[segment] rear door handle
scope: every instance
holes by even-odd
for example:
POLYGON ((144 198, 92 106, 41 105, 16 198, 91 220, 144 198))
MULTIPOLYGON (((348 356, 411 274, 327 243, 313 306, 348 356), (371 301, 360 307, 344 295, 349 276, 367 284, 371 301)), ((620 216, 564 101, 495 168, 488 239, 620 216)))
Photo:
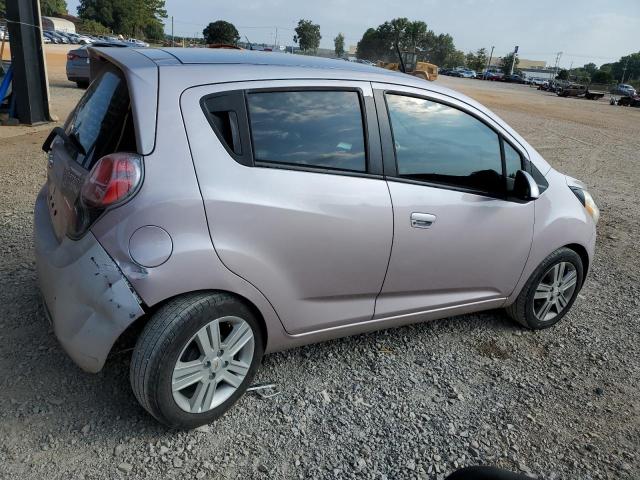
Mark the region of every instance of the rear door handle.
POLYGON ((430 228, 434 224, 436 220, 436 216, 432 214, 415 212, 410 215, 411 225, 414 228, 420 228, 425 229, 430 228))

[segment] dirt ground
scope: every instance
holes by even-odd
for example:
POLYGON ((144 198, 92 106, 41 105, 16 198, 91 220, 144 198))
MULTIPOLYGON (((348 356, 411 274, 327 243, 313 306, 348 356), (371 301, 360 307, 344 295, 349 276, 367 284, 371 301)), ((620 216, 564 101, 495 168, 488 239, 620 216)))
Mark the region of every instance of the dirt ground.
MULTIPOLYGON (((596 257, 586 284, 570 314, 552 330, 527 332, 509 322, 502 312, 488 312, 345 339, 267 356, 256 380, 276 380, 283 394, 269 401, 247 394, 227 415, 209 427, 188 433, 168 432, 149 417, 136 402, 128 386, 128 351, 116 352, 99 375, 83 374, 62 351, 45 321, 39 300, 32 249, 32 218, 34 199, 45 178, 45 157, 40 147, 50 128, 0 127, 0 460, 0 478, 51 479, 82 478, 439 478, 462 465, 485 464, 498 465, 545 479, 640 479, 640 256, 640 212, 635 195, 640 177, 640 109, 611 106, 607 102, 560 98, 525 86, 443 77, 436 81, 472 96, 496 112, 529 141, 554 167, 587 183, 601 210, 596 257)), ((47 47, 52 110, 62 121, 83 93, 64 76, 65 46, 47 47)))

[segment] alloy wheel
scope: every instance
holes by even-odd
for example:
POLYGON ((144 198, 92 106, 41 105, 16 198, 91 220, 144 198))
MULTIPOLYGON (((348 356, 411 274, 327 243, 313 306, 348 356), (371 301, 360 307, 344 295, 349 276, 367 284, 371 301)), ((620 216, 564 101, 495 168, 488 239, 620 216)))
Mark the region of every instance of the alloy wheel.
POLYGON ((172 391, 175 402, 181 409, 189 413, 201 413, 206 412, 220 405, 226 400, 240 387, 250 368, 254 353, 255 341, 252 329, 246 321, 239 317, 228 316, 211 321, 195 333, 183 348, 174 367, 172 378, 172 391))
POLYGON ((533 306, 533 310, 536 317, 540 322, 549 322, 563 312, 571 300, 577 286, 577 272, 575 266, 569 262, 559 262, 548 269, 542 277, 534 293, 533 306))

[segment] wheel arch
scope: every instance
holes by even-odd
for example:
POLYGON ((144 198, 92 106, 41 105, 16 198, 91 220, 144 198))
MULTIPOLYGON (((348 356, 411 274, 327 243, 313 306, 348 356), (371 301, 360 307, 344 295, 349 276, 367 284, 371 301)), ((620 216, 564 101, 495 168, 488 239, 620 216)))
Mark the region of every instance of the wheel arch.
POLYGON ((586 248, 582 245, 577 243, 568 244, 560 248, 567 248, 576 252, 579 256, 582 262, 583 266, 583 283, 587 275, 590 265, 590 260, 589 255, 586 248))
POLYGON ((232 291, 216 289, 204 289, 180 293, 167 298, 153 305, 144 308, 145 314, 133 321, 120 335, 113 344, 107 357, 107 361, 112 356, 121 352, 128 351, 134 347, 139 336, 146 325, 157 311, 168 303, 186 295, 197 293, 224 294, 231 296, 245 305, 250 310, 257 320, 260 327, 262 338, 265 346, 268 344, 269 336, 267 325, 264 316, 258 307, 250 300, 244 296, 232 291))

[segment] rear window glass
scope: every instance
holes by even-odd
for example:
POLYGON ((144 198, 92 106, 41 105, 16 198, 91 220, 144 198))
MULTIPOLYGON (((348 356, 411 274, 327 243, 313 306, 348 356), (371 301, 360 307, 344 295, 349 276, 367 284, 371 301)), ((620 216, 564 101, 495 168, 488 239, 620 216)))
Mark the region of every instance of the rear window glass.
POLYGON ((249 113, 255 161, 363 172, 366 168, 365 142, 359 94, 353 91, 280 91, 252 93, 248 95, 249 113))
POLYGON ((100 157, 116 151, 135 151, 135 138, 130 111, 130 100, 125 79, 118 73, 111 71, 107 71, 92 83, 87 91, 78 104, 66 129, 68 135, 74 136, 83 149, 85 153, 76 152, 76 161, 89 170, 100 157))

